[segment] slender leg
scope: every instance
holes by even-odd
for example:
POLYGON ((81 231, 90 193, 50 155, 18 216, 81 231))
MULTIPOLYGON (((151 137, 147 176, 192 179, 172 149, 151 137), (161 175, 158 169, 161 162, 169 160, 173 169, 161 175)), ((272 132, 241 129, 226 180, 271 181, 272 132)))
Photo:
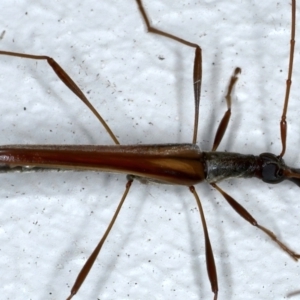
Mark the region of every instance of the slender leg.
POLYGON ((0 55, 4 55, 17 57, 38 60, 46 60, 50 66, 57 75, 66 86, 87 106, 101 123, 104 127, 115 143, 115 144, 119 144, 119 142, 107 124, 91 103, 89 101, 84 94, 77 85, 64 70, 54 59, 48 56, 38 55, 25 54, 13 52, 4 51, 0 51, 0 55))
POLYGON ((282 115, 280 123, 281 140, 282 144, 282 150, 279 156, 281 157, 285 154, 286 148, 287 126, 286 118, 288 106, 289 97, 292 81, 293 62, 294 58, 295 39, 296 21, 296 0, 292 0, 292 6, 291 15, 292 13, 291 20, 292 18, 291 27, 290 52, 289 57, 288 77, 286 81, 286 88, 284 104, 282 115))
POLYGON ((211 183, 212 186, 219 191, 222 195, 236 212, 247 221, 252 225, 260 229, 269 236, 272 240, 278 244, 281 249, 287 253, 296 261, 300 258, 300 254, 297 254, 286 245, 278 239, 274 233, 268 229, 258 224, 258 223, 245 208, 241 205, 229 195, 218 186, 215 183, 211 183))
POLYGON ((195 48, 195 54, 193 74, 194 98, 195 104, 194 127, 193 138, 193 142, 195 145, 197 138, 198 126, 199 112, 201 92, 202 76, 202 51, 199 45, 190 42, 168 33, 155 28, 151 26, 149 19, 143 6, 141 0, 136 0, 139 9, 146 25, 148 32, 160 35, 174 40, 187 46, 195 48))
POLYGON ((129 175, 128 177, 128 181, 126 185, 126 188, 119 204, 114 214, 112 219, 109 224, 103 236, 94 250, 84 265, 79 273, 73 286, 71 290, 71 292, 67 300, 70 300, 78 291, 85 280, 90 271, 108 235, 113 226, 125 200, 130 188, 134 178, 129 175))
POLYGON ((231 76, 226 96, 225 96, 227 104, 227 110, 224 115, 220 123, 216 133, 212 149, 212 151, 216 151, 219 145, 222 140, 223 136, 226 131, 231 115, 231 105, 232 101, 231 96, 233 88, 238 79, 238 74, 242 73, 240 68, 236 68, 233 75, 231 76))
POLYGON ((197 204, 199 210, 202 223, 203 230, 204 232, 205 245, 206 253, 206 264, 208 276, 211 284, 211 288, 213 293, 214 293, 214 300, 217 300, 218 296, 218 284, 217 273, 214 258, 213 251, 211 245, 207 227, 204 212, 201 203, 200 199, 194 187, 195 186, 190 186, 189 188, 191 192, 194 196, 196 200, 197 204))

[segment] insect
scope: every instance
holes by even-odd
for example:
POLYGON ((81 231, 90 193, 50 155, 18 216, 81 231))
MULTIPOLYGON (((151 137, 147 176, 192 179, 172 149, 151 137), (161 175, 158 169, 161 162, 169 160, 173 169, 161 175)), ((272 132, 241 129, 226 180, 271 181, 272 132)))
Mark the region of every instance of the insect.
MULTIPOLYGON (((232 68, 231 66, 230 70, 225 70, 227 71, 227 75, 224 77, 226 78, 223 85, 223 88, 224 90, 228 79, 228 74, 230 74, 232 68)), ((252 90, 252 94, 250 92, 247 96, 247 101, 250 102, 252 97, 248 97, 250 96, 248 95, 253 95, 253 91, 252 90)), ((253 104, 252 104, 250 112, 251 114, 251 118, 253 118, 253 104)), ((148 220, 148 223, 153 217, 153 215, 151 214, 148 220)), ((136 258, 133 263, 134 263, 134 267, 135 267, 137 263, 136 258)), ((276 127, 273 128, 278 128, 278 120, 276 120, 276 127)), ((204 200, 203 196, 204 197, 206 197, 200 194, 202 199, 202 203, 204 200)), ((237 65, 239 65, 239 63, 234 62, 234 66, 237 65)), ((67 193, 66 197, 68 198, 70 197, 69 193, 67 193)), ((80 231, 82 231, 82 226, 83 225, 79 226, 80 231)), ((128 282, 126 286, 126 283, 124 289, 128 288, 128 282)), ((277 185, 276 188, 274 187, 271 188, 277 191, 277 185)), ((283 194, 286 198, 286 192, 287 194, 286 190, 283 194)), ((234 195, 235 198, 239 200, 238 196, 234 195)), ((258 219, 256 211, 255 210, 255 215, 257 219, 258 219)), ((242 105, 242 110, 246 115, 246 112, 244 112, 244 109, 242 105)), ((262 216, 265 217, 265 211, 264 211, 262 216)), ((245 234, 245 236, 249 237, 250 233, 249 234, 245 234)), ((204 100, 202 98, 201 104, 203 104, 204 100)), ((260 150, 256 152, 258 153, 263 152, 260 150)), ((262 147, 263 151, 266 151, 266 149, 262 147)), ((236 226, 233 226, 234 230, 236 230, 236 226)), ((58 268, 60 268, 60 264, 57 264, 58 268)), ((239 285, 243 288, 241 283, 237 284, 239 285)), ((194 236, 197 238, 199 233, 197 233, 198 234, 194 236)), ((187 51, 185 48, 184 53, 188 52, 187 51)), ((234 107, 237 105, 234 101, 234 107)), ((186 235, 186 231, 185 233, 182 233, 182 235, 186 235)), ((181 277, 186 277, 181 274, 180 278, 181 277)), ((167 275, 166 278, 169 278, 170 275, 167 275)), ((119 284, 119 280, 118 283, 118 287, 120 290, 119 284)), ((252 230, 252 231, 249 232, 253 232, 253 230, 253 228, 249 229, 252 230)), ((93 237, 96 237, 94 236, 98 234, 93 234, 93 237)), ((60 280, 57 284, 61 284, 60 280)), ((201 291, 202 289, 202 281, 201 283, 201 291)), ((248 193, 248 189, 245 188, 245 189, 248 193)), ((243 71, 245 68, 243 64, 243 66, 243 71)), ((247 132, 250 130, 247 130, 243 132, 247 132)), ((63 202, 65 202, 65 198, 64 197, 63 202)), ((68 218, 71 216, 64 216, 68 218)), ((266 241, 266 243, 271 243, 268 241, 266 241)), ((198 280, 197 285, 199 285, 199 281, 198 280)), ((41 289, 43 289, 43 287, 38 287, 41 289)), ((205 47, 200 43, 203 48, 205 47)), ((205 271, 206 270, 203 270, 203 275, 205 271)), ((263 75, 265 75, 264 71, 263 73, 262 71, 263 75)), ((270 78, 274 77, 272 76, 268 77, 270 78)), ((117 90, 114 90, 114 92, 117 92, 117 90)), ((101 114, 102 112, 102 108, 100 108, 101 110, 101 114)), ((290 139, 290 136, 288 136, 288 139, 290 139)), ((119 198, 119 196, 115 196, 117 198, 119 198)), ((81 236, 84 233, 80 233, 81 236)), ((48 253, 48 251, 45 251, 45 253, 48 253)), ((202 255, 204 254, 199 254, 198 252, 198 255, 202 255)), ((192 196, 188 195, 189 198, 192 196)), ((250 202, 251 198, 251 196, 249 199, 250 202)), ((276 219, 276 224, 278 224, 277 221, 276 219)), ((97 281, 98 283, 99 278, 99 276, 97 281)), ((122 193, 120 191, 119 195, 122 193)), ((42 245, 39 245, 39 249, 40 247, 42 245)), ((184 96, 183 99, 186 99, 184 96)), ((113 237, 110 238, 113 240, 113 237)), ((167 54, 169 55, 169 51, 167 54)), ((243 152, 245 151, 241 151, 239 152, 243 152)), ((256 181, 255 184, 256 185, 257 185, 256 181)), ((180 225, 181 226, 182 226, 181 222, 180 225)), ((273 248, 269 248, 272 249, 273 252, 273 248)), ((197 259, 198 261, 198 257, 197 255, 197 259)), ((68 175, 67 177, 64 178, 68 178, 68 175)), ((135 298, 134 296, 131 297, 135 298)), ((240 94, 240 93, 241 92, 237 93, 240 94)), ((165 190, 165 188, 162 189, 165 190)), ((264 193, 263 197, 265 195, 264 193)), ((265 237, 261 238, 264 239, 264 238, 265 237)), ((289 240, 288 237, 287 240, 289 240)), ((267 294, 270 295, 270 293, 267 294)), ((168 55, 163 55, 166 56, 168 55)), ((289 125, 290 127, 290 122, 289 125)), ((252 149, 252 144, 251 147, 252 149)), ((294 194, 295 196, 295 191, 294 194)), ((241 196, 244 197, 246 196, 241 196)), ((267 208, 269 207, 268 205, 267 208)), ((68 209, 67 211, 69 212, 68 209)), ((94 227, 93 230, 94 232, 94 227)), ((182 267, 181 265, 180 268, 182 267)), ((31 271, 32 273, 32 268, 31 271)), ((220 279, 220 274, 219 277, 220 279)), ((193 52, 192 50, 191 52, 193 52)), ((123 124, 122 126, 124 126, 123 124)), ((52 141, 51 143, 53 143, 52 141)), ((4 142, 3 144, 5 144, 4 142)), ((97 193, 96 191, 95 193, 97 193)), ((259 204, 261 204, 260 202, 259 204)), ((145 220, 147 220, 146 218, 145 220)), ((119 222, 121 222, 120 220, 119 222)), ((280 228, 282 228, 281 226, 280 228)), ((198 232, 198 230, 196 231, 198 232)), ((167 235, 166 233, 165 235, 167 235)), ((200 238, 199 240, 201 240, 200 238)), ((224 253, 223 251, 222 253, 224 253)), ((40 253, 39 255, 41 255, 40 253)), ((40 261, 42 261, 41 259, 40 261)), ((32 282, 31 280, 30 282, 32 282)), ((130 295, 132 295, 131 293, 130 295)), ((204 295, 203 297, 205 297, 204 295)), ((168 97, 169 99, 169 96, 168 97)), ((215 107, 215 104, 214 105, 215 107)), ((160 126, 159 127, 160 129, 160 126)), ((288 148, 289 150, 289 147, 288 148)), ((252 150, 251 151, 252 153, 252 150)), ((274 194, 273 195, 274 197, 274 194)), ((290 204, 289 205, 290 207, 290 204)), ((194 207, 193 208, 194 210, 194 207)), ((181 213, 182 215, 182 212, 181 213)), ((222 227, 223 229, 223 226, 222 227)), ((244 255, 243 256, 244 258, 244 255)), ((119 264, 119 261, 118 262, 119 264)), ((198 275, 199 277, 199 274, 198 275)), ((99 286, 99 283, 98 284, 99 286)))

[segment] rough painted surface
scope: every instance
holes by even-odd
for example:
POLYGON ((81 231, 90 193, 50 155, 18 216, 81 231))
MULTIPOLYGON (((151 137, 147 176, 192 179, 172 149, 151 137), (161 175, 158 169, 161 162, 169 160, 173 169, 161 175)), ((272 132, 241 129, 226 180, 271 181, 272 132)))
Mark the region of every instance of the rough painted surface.
MULTIPOLYGON (((0 31, 5 30, 4 38, 0 41, 1 49, 53 56, 80 86, 111 127, 122 144, 191 142, 192 132, 193 93, 191 85, 193 50, 162 38, 147 34, 134 1, 101 1, 98 6, 95 1, 74 1, 69 2, 29 1, 2 1, 0 31)), ((210 150, 216 127, 225 110, 223 98, 228 80, 235 67, 242 67, 242 73, 236 89, 232 120, 219 150, 258 154, 265 151, 280 153, 279 125, 287 70, 290 6, 286 1, 265 1, 258 4, 236 1, 211 1, 207 4, 182 1, 178 4, 166 0, 147 7, 152 20, 160 28, 199 44, 203 49, 203 80, 199 135, 198 140, 203 150, 210 150)), ((5 299, 61 299, 68 295, 69 289, 81 266, 102 235, 123 192, 125 184, 124 176, 89 173, 60 173, 41 174, 1 174, 0 250, 0 269, 6 276, 2 280, 2 294, 5 299)), ((190 192, 184 188, 148 185, 134 184, 119 218, 93 270, 76 299, 140 299, 148 292, 152 299, 212 299, 205 268, 203 237, 196 205, 190 192)), ((0 57, 1 110, 0 115, 1 144, 31 143, 58 144, 108 144, 112 143, 95 118, 59 81, 45 63, 0 57)), ((296 264, 261 233, 247 224, 234 213, 217 192, 203 184, 197 188, 205 210, 219 275, 220 299, 267 299, 282 299, 299 289, 300 263, 296 264)), ((220 185, 244 205, 256 218, 275 232, 294 248, 299 244, 299 189, 292 184, 277 186, 265 185, 254 180, 233 180, 220 185)), ((300 165, 299 152, 299 107, 297 95, 299 73, 296 69, 288 118, 289 122, 288 148, 285 160, 290 165, 300 165)), ((300 65, 297 56, 294 65, 300 65)))

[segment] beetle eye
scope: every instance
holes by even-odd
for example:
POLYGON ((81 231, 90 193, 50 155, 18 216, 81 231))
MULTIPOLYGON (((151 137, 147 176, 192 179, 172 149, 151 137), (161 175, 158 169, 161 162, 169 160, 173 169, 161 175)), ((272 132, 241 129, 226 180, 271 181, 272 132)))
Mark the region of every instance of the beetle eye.
POLYGON ((279 167, 276 163, 270 163, 263 166, 262 171, 262 179, 264 182, 271 183, 277 183, 281 182, 284 178, 283 177, 283 169, 279 167))
POLYGON ((280 157, 270 153, 263 153, 259 156, 261 159, 261 179, 265 182, 274 184, 283 181, 285 178, 284 173, 285 165, 283 159, 280 157))

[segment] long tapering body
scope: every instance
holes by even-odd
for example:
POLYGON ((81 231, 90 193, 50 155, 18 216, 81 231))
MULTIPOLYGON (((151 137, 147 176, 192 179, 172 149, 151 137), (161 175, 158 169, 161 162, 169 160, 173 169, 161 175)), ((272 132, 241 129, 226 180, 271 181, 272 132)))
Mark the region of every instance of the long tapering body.
POLYGON ((76 146, 72 145, 49 145, 45 146, 39 145, 22 146, 18 145, 6 146, 0 146, 0 172, 51 169, 93 170, 99 171, 125 173, 155 181, 172 184, 192 185, 205 180, 205 173, 203 160, 203 156, 198 147, 191 144, 167 144, 165 145, 140 145, 88 146, 82 145, 76 146))
POLYGON ((261 166, 261 158, 258 156, 224 152, 201 152, 198 146, 191 144, 165 144, 161 145, 133 145, 93 146, 81 145, 77 146, 71 145, 33 145, 27 146, 22 145, 0 146, 0 172, 27 171, 50 170, 88 170, 123 173, 133 175, 143 180, 159 182, 160 183, 184 185, 189 186, 196 184, 205 180, 211 183, 220 181, 227 178, 234 177, 240 177, 247 178, 257 176, 261 166))

